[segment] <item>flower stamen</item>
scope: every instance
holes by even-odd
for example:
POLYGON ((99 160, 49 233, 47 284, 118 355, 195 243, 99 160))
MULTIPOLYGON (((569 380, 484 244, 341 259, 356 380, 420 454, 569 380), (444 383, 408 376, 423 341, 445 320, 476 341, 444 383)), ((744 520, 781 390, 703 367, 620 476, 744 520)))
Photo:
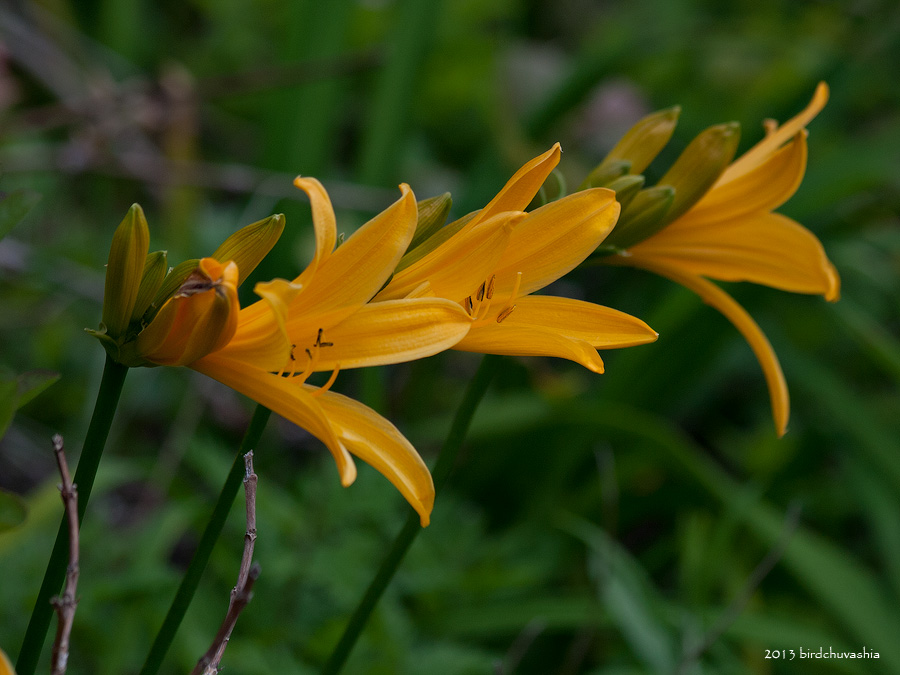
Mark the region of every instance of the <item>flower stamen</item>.
POLYGON ((340 370, 340 364, 336 364, 335 368, 332 373, 327 382, 321 387, 311 392, 312 396, 316 397, 330 390, 336 379, 340 370))
POLYGON ((517 305, 512 305, 501 311, 497 318, 497 323, 502 323, 515 309, 517 305))

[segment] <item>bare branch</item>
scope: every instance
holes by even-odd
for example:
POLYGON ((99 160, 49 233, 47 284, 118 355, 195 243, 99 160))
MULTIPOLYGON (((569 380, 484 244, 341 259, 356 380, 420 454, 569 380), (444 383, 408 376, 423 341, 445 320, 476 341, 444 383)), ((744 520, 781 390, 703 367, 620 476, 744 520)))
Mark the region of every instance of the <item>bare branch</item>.
POLYGON ((63 594, 54 598, 52 602, 58 615, 58 627, 52 650, 52 675, 63 675, 66 670, 69 653, 69 640, 77 604, 76 591, 79 574, 79 527, 77 511, 77 487, 72 482, 64 451, 64 442, 61 435, 55 434, 52 440, 57 462, 62 480, 60 490, 69 528, 69 560, 63 594))
POLYGON ((237 583, 232 590, 226 616, 207 652, 200 659, 190 675, 214 675, 219 672, 219 665, 237 620, 240 614, 252 598, 252 588, 260 572, 259 564, 251 564, 257 534, 256 529, 256 490, 258 478, 253 469, 253 452, 251 451, 244 455, 245 469, 244 485, 246 498, 246 512, 247 526, 244 539, 244 548, 237 583))

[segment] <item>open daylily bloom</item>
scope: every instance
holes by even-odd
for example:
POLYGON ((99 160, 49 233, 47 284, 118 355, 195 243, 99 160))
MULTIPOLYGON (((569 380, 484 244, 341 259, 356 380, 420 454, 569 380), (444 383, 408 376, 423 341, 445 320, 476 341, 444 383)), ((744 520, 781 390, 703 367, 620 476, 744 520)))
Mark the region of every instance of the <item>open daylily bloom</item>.
POLYGON ((794 221, 773 211, 790 198, 802 181, 807 161, 806 126, 824 106, 828 97, 827 85, 820 83, 809 106, 782 126, 767 122, 765 138, 728 166, 714 184, 693 206, 662 229, 617 255, 606 258, 605 262, 643 268, 669 278, 697 293, 704 301, 724 314, 748 341, 763 369, 769 389, 775 423, 780 436, 785 432, 789 416, 789 397, 783 373, 771 345, 757 324, 742 307, 710 279, 726 281, 749 281, 792 292, 823 295, 829 301, 838 300, 840 283, 837 272, 827 257, 819 240, 808 230, 794 221))
MULTIPOLYGON (((430 475, 422 459, 394 425, 364 405, 329 390, 339 369, 399 362, 429 356, 452 346, 467 333, 472 320, 458 304, 439 298, 414 298, 367 304, 388 279, 413 236, 416 224, 416 201, 409 187, 403 184, 400 199, 353 234, 336 251, 336 222, 328 195, 318 181, 298 178, 296 184, 310 196, 316 235, 316 252, 310 265, 294 281, 278 280, 257 284, 256 291, 263 299, 241 310, 236 290, 243 277, 236 262, 213 257, 201 259, 135 338, 119 346, 118 353, 125 354, 129 365, 184 365, 224 383, 302 427, 324 442, 335 458, 343 485, 350 485, 357 475, 351 453, 382 471, 418 512, 423 525, 427 524, 435 495, 430 475), (332 378, 321 388, 305 384, 310 373, 324 370, 332 371, 332 378)), ((247 257, 240 248, 226 242, 217 252, 247 257)), ((270 244, 250 261, 251 268, 271 248, 270 244)))
POLYGON ((431 295, 457 301, 474 321, 468 333, 453 349, 483 353, 554 356, 574 360, 595 372, 603 373, 603 363, 596 349, 631 346, 655 341, 657 334, 640 320, 616 310, 569 298, 529 295, 565 275, 591 254, 614 226, 620 210, 613 191, 603 189, 586 190, 541 207, 530 213, 523 212, 560 158, 559 144, 523 166, 485 208, 447 228, 449 235, 438 234, 438 245, 426 240, 424 254, 415 249, 408 256, 413 261, 399 271, 375 299, 389 302, 394 298, 431 295))

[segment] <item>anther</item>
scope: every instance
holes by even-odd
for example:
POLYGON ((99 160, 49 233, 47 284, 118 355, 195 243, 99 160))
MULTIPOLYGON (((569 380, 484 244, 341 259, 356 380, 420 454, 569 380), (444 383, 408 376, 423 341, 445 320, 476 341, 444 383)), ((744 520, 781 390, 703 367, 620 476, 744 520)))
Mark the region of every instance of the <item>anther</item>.
POLYGON ((487 299, 492 299, 494 293, 495 279, 495 275, 492 275, 489 280, 486 292, 487 299))
POLYGON ((474 308, 472 298, 471 296, 467 296, 463 302, 463 306, 466 311, 470 316, 473 314, 474 308))
POLYGON ((482 283, 477 292, 476 297, 479 302, 481 302, 484 300, 486 287, 486 282, 482 282, 482 283))
POLYGON ((497 323, 502 323, 515 309, 517 305, 513 305, 508 307, 501 312, 497 317, 497 323))
POLYGON ((333 346, 333 342, 323 342, 321 338, 322 338, 324 328, 319 328, 318 331, 316 341, 314 345, 316 347, 324 347, 333 346))

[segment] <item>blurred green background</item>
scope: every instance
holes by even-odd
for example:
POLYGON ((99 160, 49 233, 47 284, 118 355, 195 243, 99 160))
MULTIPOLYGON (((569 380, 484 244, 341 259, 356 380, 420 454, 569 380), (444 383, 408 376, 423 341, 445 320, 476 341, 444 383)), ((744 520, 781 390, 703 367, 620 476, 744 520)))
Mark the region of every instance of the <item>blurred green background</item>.
MULTIPOLYGON (((747 285, 727 286, 766 330, 782 361, 794 403, 789 433, 777 441, 761 372, 749 348, 730 324, 688 292, 639 270, 594 268, 569 276, 557 290, 636 314, 662 334, 655 345, 604 354, 608 373, 599 377, 561 360, 509 358, 479 412, 456 475, 353 654, 345 672, 394 674, 900 673, 900 227, 900 87, 900 10, 891 0, 734 2, 647 0, 415 1, 8 0, 0 5, 0 190, 37 192, 41 201, 0 243, 0 363, 5 401, 18 373, 46 368, 61 379, 20 409, 0 445, 0 487, 24 499, 2 498, 0 521, 16 521, 20 505, 29 508, 25 523, 0 535, 0 645, 15 657, 61 515, 50 435, 63 433, 74 465, 99 381, 104 351, 81 329, 98 325, 108 242, 131 203, 142 203, 151 225, 151 248, 169 250, 170 261, 209 254, 228 233, 275 211, 287 214, 287 232, 256 278, 294 277, 310 258, 311 230, 307 203, 289 182, 297 172, 322 178, 339 210, 339 229, 348 233, 397 197, 396 183, 409 181, 419 198, 451 190, 455 216, 484 204, 520 164, 560 140, 563 173, 574 186, 634 121, 651 110, 681 103, 681 122, 669 147, 647 173, 658 176, 694 135, 709 124, 735 120, 743 124, 742 149, 761 138, 763 118, 785 119, 803 108, 820 79, 831 85, 832 101, 811 126, 806 182, 782 210, 819 235, 844 281, 839 304, 747 285), (880 652, 879 660, 767 660, 765 650, 820 649, 880 652)), ((137 673, 190 555, 251 414, 251 402, 189 370, 150 369, 131 372, 82 533, 82 570, 69 673, 137 673)), ((257 452, 260 580, 224 657, 229 673, 317 673, 404 516, 401 496, 370 467, 345 491, 323 446, 291 424, 273 418, 257 452)), ((382 392, 363 392, 358 372, 342 373, 335 388, 367 399, 397 424, 430 462, 480 357, 456 352, 381 371, 382 392)), ((187 672, 211 642, 236 576, 245 523, 240 498, 163 672, 187 672)))

